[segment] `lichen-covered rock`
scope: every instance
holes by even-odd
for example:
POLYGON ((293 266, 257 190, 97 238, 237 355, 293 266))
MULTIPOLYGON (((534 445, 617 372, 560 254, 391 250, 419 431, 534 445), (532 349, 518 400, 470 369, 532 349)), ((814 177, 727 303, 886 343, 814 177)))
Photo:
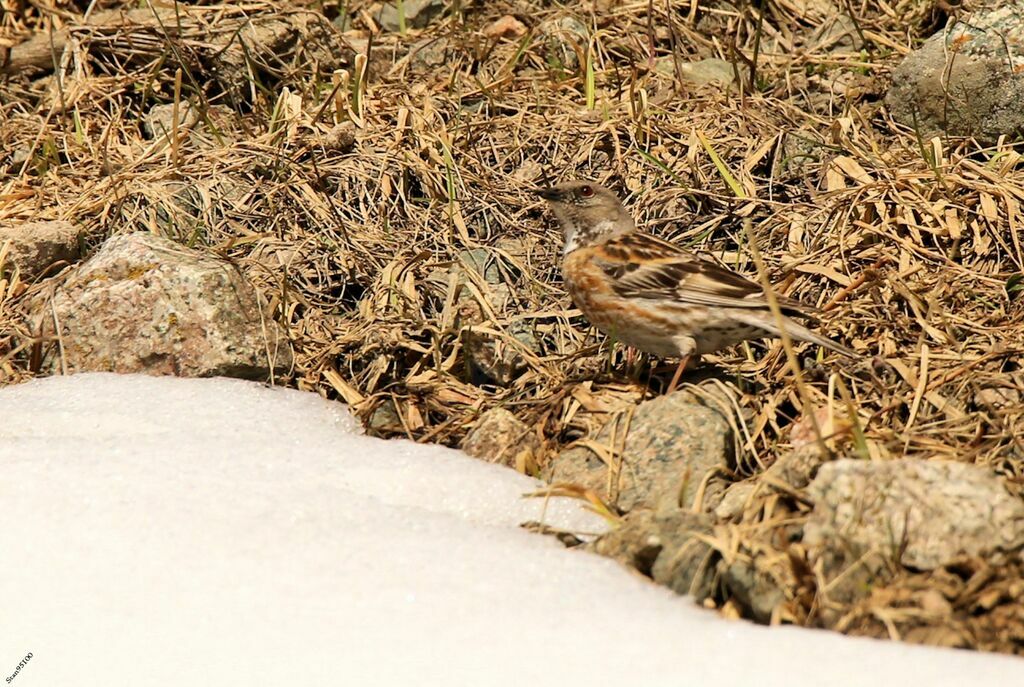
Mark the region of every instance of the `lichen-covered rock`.
POLYGON ((1014 551, 1024 547, 1024 500, 1008 493, 1001 479, 986 467, 943 461, 902 460, 890 461, 867 461, 846 459, 822 465, 808 490, 816 505, 804 529, 804 543, 813 559, 823 559, 827 574, 837 574, 855 561, 874 557, 919 570, 931 570, 952 562, 962 556, 985 556, 1001 551, 1014 551))
POLYGON ((232 264, 150 234, 138 233, 112 237, 48 296, 35 302, 35 320, 41 334, 50 345, 43 366, 56 371, 111 371, 125 373, 171 374, 181 376, 230 376, 259 379, 287 371, 292 363, 292 348, 280 328, 263 312, 256 292, 232 264))
POLYGON ((5 226, 0 226, 0 248, 9 241, 10 246, 6 261, 8 268, 12 265, 17 267, 23 280, 31 279, 45 273, 47 269, 59 262, 75 262, 80 254, 80 230, 66 221, 38 221, 5 226))
POLYGON ((641 506, 670 511, 693 504, 701 481, 708 472, 731 464, 734 454, 734 441, 731 425, 721 411, 703 404, 690 392, 679 392, 641 403, 634 411, 620 414, 601 429, 597 436, 559 453, 544 470, 547 480, 569 482, 589 488, 627 511, 641 506))
POLYGON ((1024 0, 1011 0, 992 10, 980 11, 954 22, 930 38, 918 49, 910 53, 893 73, 893 82, 885 100, 894 118, 907 126, 917 127, 926 138, 943 133, 976 137, 983 142, 993 142, 1001 135, 1019 136, 1024 124, 1024 0))
POLYGON ((494 408, 482 414, 463 441, 462 448, 469 455, 489 462, 500 463, 524 473, 533 473, 536 469, 541 446, 534 430, 518 419, 510 412, 502 408, 494 408))

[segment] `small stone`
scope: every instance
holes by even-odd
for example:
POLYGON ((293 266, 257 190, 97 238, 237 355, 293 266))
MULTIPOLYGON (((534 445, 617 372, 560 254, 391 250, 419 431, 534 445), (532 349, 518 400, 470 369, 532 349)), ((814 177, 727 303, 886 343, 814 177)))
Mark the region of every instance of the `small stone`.
MULTIPOLYGON (((725 60, 713 58, 692 62, 680 62, 678 66, 678 73, 681 80, 699 87, 709 85, 729 86, 735 81, 737 73, 744 79, 748 72, 745 66, 734 64, 725 60)), ((654 68, 659 72, 666 75, 673 76, 677 73, 677 68, 672 58, 659 58, 654 68)))
POLYGON ((445 38, 436 37, 417 42, 409 48, 409 64, 413 72, 424 72, 437 69, 448 63, 449 44, 445 38))
POLYGON ((494 408, 482 414, 462 443, 462 449, 469 455, 489 462, 502 464, 525 474, 536 473, 541 446, 534 430, 519 420, 510 412, 502 408, 494 408))
POLYGON ((526 26, 520 21, 511 15, 505 15, 492 23, 484 29, 483 33, 489 38, 496 39, 505 37, 518 38, 526 34, 527 30, 526 26))
POLYGON ((722 582, 733 596, 732 601, 745 611, 745 614, 760 623, 768 623, 776 607, 785 602, 786 598, 784 589, 765 568, 766 557, 759 556, 751 558, 738 558, 731 564, 723 567, 722 582))
POLYGON ((586 25, 576 18, 571 16, 566 16, 559 19, 545 22, 537 28, 537 34, 544 41, 545 49, 544 53, 549 68, 569 72, 576 72, 579 68, 589 40, 589 31, 586 25))
POLYGON ((825 165, 835 157, 836 152, 821 141, 822 136, 809 128, 784 132, 779 153, 774 161, 773 174, 778 178, 790 181, 806 179, 814 181, 820 179, 825 165))
POLYGON ((282 330, 262 309, 257 293, 234 265, 152 234, 136 233, 112 237, 86 262, 71 272, 49 297, 40 297, 34 304, 36 327, 51 345, 42 365, 52 371, 110 371, 124 373, 171 374, 181 376, 227 376, 260 379, 287 372, 292 364, 292 349, 282 330))
POLYGON ((241 205, 252 187, 228 175, 217 175, 211 178, 185 181, 165 180, 145 186, 136 197, 140 203, 149 204, 153 211, 148 215, 157 229, 155 233, 183 241, 191 239, 206 227, 214 225, 232 213, 232 209, 241 205))
MULTIPOLYGON (((512 276, 500 255, 491 248, 477 248, 460 252, 455 264, 448 270, 438 270, 428 276, 428 280, 441 300, 447 299, 453 276, 456 286, 456 326, 460 331, 463 349, 474 383, 482 384, 492 382, 502 386, 510 385, 527 367, 526 354, 538 352, 540 345, 534 332, 533 319, 513 318, 504 323, 502 335, 477 330, 488 320, 487 310, 502 315, 511 297, 511 290, 506 281, 512 276), (478 279, 472 280, 469 274, 476 274, 478 279)), ((488 324, 484 329, 495 330, 494 324, 488 324)))
POLYGON ((678 510, 670 514, 656 514, 645 509, 628 514, 617 527, 600 537, 587 547, 591 551, 615 559, 681 594, 691 594, 699 603, 710 598, 714 589, 718 554, 705 540, 715 532, 710 516, 678 510))
POLYGON ((1008 493, 1002 480, 987 468, 970 464, 923 460, 867 461, 845 459, 823 465, 808 490, 816 505, 804 529, 804 542, 813 557, 824 558, 826 571, 834 575, 840 573, 844 566, 868 554, 876 554, 887 560, 917 570, 933 570, 966 555, 983 557, 1001 551, 1017 551, 1024 547, 1024 501, 1008 493))
POLYGON ((372 436, 384 436, 404 432, 404 427, 393 399, 387 398, 372 411, 367 422, 367 431, 372 436))
POLYGON ((838 52, 858 52, 865 46, 857 29, 857 25, 850 16, 844 13, 834 13, 831 18, 821 23, 810 36, 809 47, 810 51, 831 53, 838 52))
POLYGON ((920 607, 923 611, 937 618, 945 618, 952 615, 953 607, 940 591, 933 589, 928 589, 919 593, 917 600, 920 607))
POLYGON ((80 240, 81 230, 66 221, 50 220, 0 226, 0 250, 8 240, 10 244, 6 265, 0 265, 0 270, 14 266, 20 271, 22 280, 30 280, 45 274, 49 268, 59 263, 73 263, 80 257, 80 240))
POLYGON ((723 497, 713 512, 717 519, 724 521, 729 520, 739 520, 743 515, 746 505, 757 488, 757 484, 748 481, 735 483, 727 488, 723 497))
POLYGON ((1020 404, 1022 396, 1019 389, 1011 387, 988 387, 979 390, 975 393, 974 398, 975 405, 980 408, 987 408, 1000 409, 1020 404))
POLYGON ((515 181, 522 182, 531 182, 541 177, 543 170, 542 165, 536 161, 531 159, 527 159, 513 172, 512 177, 515 181))
POLYGON ((325 150, 340 152, 345 152, 351 149, 355 142, 355 127, 353 123, 349 122, 341 122, 333 126, 331 130, 321 138, 320 143, 325 150))
POLYGON ((796 489, 804 489, 811 481, 828 456, 823 456, 819 446, 815 443, 811 443, 792 450, 778 457, 776 461, 766 471, 766 475, 775 478, 796 489))
MULTIPOLYGON (((174 128, 174 103, 154 105, 143 118, 143 130, 147 137, 151 139, 170 136, 174 128)), ((188 101, 180 101, 178 105, 178 128, 179 132, 189 129, 195 125, 199 119, 198 109, 192 107, 188 101)))
POLYGON ((632 414, 622 413, 609 422, 585 445, 579 445, 560 452, 543 471, 546 480, 572 483, 591 489, 626 512, 641 506, 668 512, 692 506, 702 480, 709 471, 728 466, 734 458, 734 443, 731 425, 719 410, 705 405, 695 396, 686 392, 679 392, 641 403, 632 414))
POLYGON ((12 173, 20 173, 26 162, 30 159, 30 155, 32 151, 32 146, 28 144, 17 146, 11 153, 11 157, 12 173))
MULTIPOLYGON (((441 0, 405 0, 403 6, 406 28, 424 28, 443 13, 445 5, 441 0)), ((380 26, 386 30, 394 32, 400 30, 399 15, 397 3, 388 3, 382 6, 377 21, 380 26)))

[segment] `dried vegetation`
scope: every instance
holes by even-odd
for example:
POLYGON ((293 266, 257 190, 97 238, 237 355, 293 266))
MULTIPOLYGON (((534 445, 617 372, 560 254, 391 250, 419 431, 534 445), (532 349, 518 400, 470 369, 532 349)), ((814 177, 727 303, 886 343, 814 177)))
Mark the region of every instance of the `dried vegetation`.
MULTIPOLYGON (((591 2, 562 5, 534 0, 453 4, 423 29, 379 32, 374 7, 366 2, 184 4, 2 0, 0 81, 0 223, 63 218, 83 227, 89 248, 115 233, 151 231, 209 249, 234 262, 258 288, 297 349, 290 384, 348 402, 376 433, 457 446, 482 412, 501 405, 536 430, 543 460, 646 396, 657 394, 668 376, 596 338, 559 287, 559 236, 529 189, 546 181, 581 176, 605 181, 622 190, 643 225, 750 274, 756 272, 742 221, 749 218, 777 290, 825 308, 824 331, 864 354, 862 363, 806 359, 802 396, 779 343, 754 343, 710 356, 692 386, 728 390, 741 428, 741 478, 771 465, 806 427, 806 401, 816 408, 833 450, 879 459, 909 456, 990 464, 1017 485, 1024 477, 1021 308, 1024 165, 1012 144, 982 149, 970 140, 924 140, 892 123, 881 104, 889 72, 912 44, 942 24, 946 16, 926 0, 854 2, 855 26, 839 33, 819 27, 835 18, 826 1, 774 0, 761 4, 714 2, 591 2), (738 82, 698 87, 685 79, 688 63, 710 56, 734 63, 738 82), (141 122, 154 105, 195 112, 195 124, 145 134, 141 122)), ((1005 651, 1024 648, 1019 574, 968 564, 935 576, 902 571, 894 583, 824 624, 851 632, 1005 651)), ((783 537, 810 507, 799 493, 770 490, 749 503, 732 541, 718 543, 728 555, 758 555, 784 571, 790 610, 775 620, 822 625, 818 583, 783 537)), ((39 354, 21 308, 42 286, 8 270, 0 281, 0 378, 9 384, 30 377, 39 354)))

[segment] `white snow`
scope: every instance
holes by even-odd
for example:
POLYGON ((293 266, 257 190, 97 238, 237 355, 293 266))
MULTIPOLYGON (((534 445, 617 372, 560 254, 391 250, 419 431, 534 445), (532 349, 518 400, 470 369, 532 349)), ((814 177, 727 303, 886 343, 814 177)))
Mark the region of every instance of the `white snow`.
MULTIPOLYGON (((541 501, 520 498, 537 485, 531 480, 448 449, 364 438, 343 406, 306 394, 224 379, 193 380, 81 374, 0 389, 0 674, 8 679, 28 652, 33 655, 9 684, 29 686, 362 685, 606 685, 771 686, 1024 684, 1024 660, 850 638, 828 633, 727 621, 599 557, 565 549, 550 538, 523 532, 517 524, 540 516, 541 501)), ((546 520, 558 525, 594 528, 593 519, 571 502, 550 505, 546 520)))

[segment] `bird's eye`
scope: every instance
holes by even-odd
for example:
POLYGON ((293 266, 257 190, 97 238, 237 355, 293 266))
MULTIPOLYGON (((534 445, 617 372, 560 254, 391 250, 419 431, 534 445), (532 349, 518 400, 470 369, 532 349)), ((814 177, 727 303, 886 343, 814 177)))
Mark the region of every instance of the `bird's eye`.
POLYGON ((594 191, 592 187, 588 185, 583 185, 585 186, 580 187, 580 194, 584 197, 588 198, 594 196, 594 191))

